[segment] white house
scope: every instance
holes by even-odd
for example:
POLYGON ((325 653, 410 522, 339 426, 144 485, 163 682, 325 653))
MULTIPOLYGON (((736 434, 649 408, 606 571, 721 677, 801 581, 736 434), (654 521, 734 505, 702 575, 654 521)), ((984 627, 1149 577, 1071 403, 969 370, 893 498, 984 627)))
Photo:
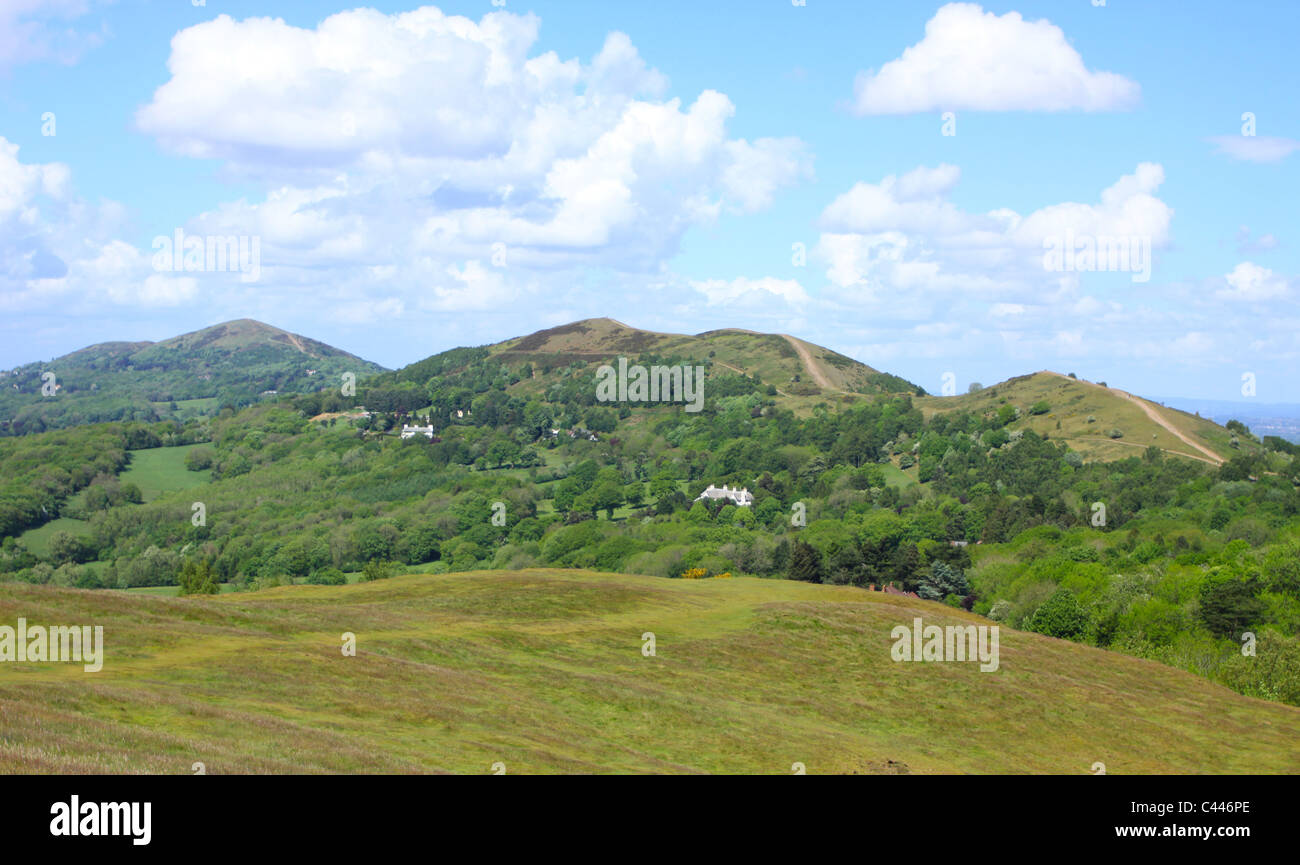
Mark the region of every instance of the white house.
POLYGON ((401 439, 407 439, 419 434, 423 434, 430 439, 434 439, 434 431, 432 425, 426 426, 409 426, 404 424, 400 435, 401 439))
POLYGON ((695 501, 727 499, 737 506, 751 506, 753 502, 753 495, 745 488, 730 488, 725 485, 720 489, 711 484, 695 501))

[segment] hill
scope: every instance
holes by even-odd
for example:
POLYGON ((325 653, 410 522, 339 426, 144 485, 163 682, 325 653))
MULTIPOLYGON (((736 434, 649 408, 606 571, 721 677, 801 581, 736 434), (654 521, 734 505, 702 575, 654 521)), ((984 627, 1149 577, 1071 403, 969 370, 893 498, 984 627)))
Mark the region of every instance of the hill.
POLYGON ((2 375, 6 385, 0 390, 0 434, 21 434, 103 421, 185 419, 212 413, 220 404, 247 405, 267 391, 294 393, 314 391, 338 383, 343 372, 353 372, 359 379, 383 368, 328 345, 254 320, 240 319, 157 342, 109 342, 90 346, 44 363, 30 363, 2 375), (42 393, 47 383, 56 389, 52 396, 42 393))
POLYGON ((655 332, 634 328, 610 318, 594 318, 550 328, 474 350, 456 349, 406 367, 394 374, 393 379, 423 384, 430 375, 453 371, 465 363, 489 357, 511 366, 529 366, 535 373, 513 387, 519 393, 541 393, 554 378, 553 373, 574 367, 615 362, 618 357, 627 357, 630 362, 703 365, 709 377, 745 376, 773 386, 782 403, 797 408, 848 395, 875 395, 922 392, 919 387, 833 351, 784 334, 769 334, 737 329, 714 330, 694 335, 655 332))
POLYGON ((995 414, 1004 407, 1020 411, 1007 426, 1008 430, 1025 429, 1066 443, 1086 458, 1107 461, 1139 455, 1151 445, 1175 455, 1217 466, 1239 454, 1260 452, 1258 445, 1249 435, 1238 435, 1208 419, 1174 409, 1101 383, 1093 383, 1046 370, 1028 375, 1016 377, 970 394, 951 397, 925 397, 915 400, 926 416, 964 411, 980 415, 995 414))
POLYGON ((1294 773, 1300 770, 1300 709, 1243 697, 1189 674, 1145 661, 1024 632, 1001 630, 999 670, 985 674, 969 663, 902 663, 891 660, 891 629, 921 616, 927 624, 990 624, 987 620, 943 605, 855 589, 767 580, 670 580, 582 571, 532 570, 404 577, 344 587, 295 587, 197 600, 0 584, 0 623, 102 623, 106 657, 101 672, 86 675, 77 664, 0 664, 0 772, 143 772, 188 774, 197 760, 209 772, 454 772, 485 775, 499 761, 508 772, 789 773, 797 761, 811 773, 1090 773, 1099 761, 1109 773, 1294 773), (344 632, 357 636, 356 657, 340 653, 344 632), (641 654, 644 633, 656 636, 655 656, 641 654))

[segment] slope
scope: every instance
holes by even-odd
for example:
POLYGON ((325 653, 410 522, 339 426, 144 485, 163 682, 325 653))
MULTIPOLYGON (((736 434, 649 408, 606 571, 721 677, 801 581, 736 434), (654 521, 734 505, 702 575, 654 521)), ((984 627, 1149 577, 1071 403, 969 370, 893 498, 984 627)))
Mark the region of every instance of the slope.
POLYGON ((265 391, 306 392, 337 384, 345 371, 362 378, 383 368, 325 344, 254 320, 240 319, 157 342, 111 342, 90 346, 45 363, 31 363, 10 371, 0 395, 0 433, 20 434, 102 421, 180 419, 215 412, 219 401, 243 404, 254 400, 265 391), (43 383, 57 387, 52 395, 42 394, 43 383), (53 382, 41 377, 53 373, 53 382))
POLYGON ((1238 453, 1258 451, 1258 446, 1247 438, 1239 439, 1235 448, 1233 433, 1209 420, 1160 405, 1117 388, 1081 380, 1046 370, 1029 375, 1016 377, 971 394, 949 397, 924 397, 915 401, 928 418, 939 413, 966 411, 981 415, 995 413, 1005 405, 1019 410, 1019 416, 1008 425, 1008 430, 1027 429, 1063 441, 1089 459, 1113 460, 1139 455, 1152 444, 1170 454, 1217 466, 1238 453), (1047 410, 1034 415, 1035 405, 1047 410))
POLYGON ((0 584, 0 623, 102 624, 107 654, 102 671, 87 675, 75 664, 0 664, 0 772, 189 772, 192 761, 204 761, 208 772, 486 772, 499 760, 509 772, 788 773, 798 761, 811 773, 1049 772, 1084 775, 1100 760, 1111 774, 1300 772, 1300 709, 1253 700, 1158 664, 1023 632, 1002 631, 999 671, 984 674, 970 663, 901 663, 890 660, 891 629, 921 615, 928 624, 987 623, 950 607, 843 587, 748 579, 692 581, 537 569, 409 576, 345 587, 296 587, 198 600, 0 584), (345 631, 358 640, 355 658, 340 653, 345 631), (647 631, 657 640, 653 657, 641 653, 647 631))
MULTIPOLYGON (((869 395, 917 392, 917 386, 825 348, 784 335, 725 328, 692 335, 655 332, 634 328, 610 318, 594 318, 550 328, 485 347, 489 354, 511 365, 531 364, 541 377, 575 363, 600 364, 625 356, 632 362, 690 363, 715 367, 710 374, 758 375, 762 382, 773 385, 783 399, 803 398, 809 405, 822 397, 849 394, 869 395)), ((431 367, 426 360, 399 371, 395 377, 416 381, 431 367)), ((521 386, 524 391, 544 389, 545 380, 521 386)))

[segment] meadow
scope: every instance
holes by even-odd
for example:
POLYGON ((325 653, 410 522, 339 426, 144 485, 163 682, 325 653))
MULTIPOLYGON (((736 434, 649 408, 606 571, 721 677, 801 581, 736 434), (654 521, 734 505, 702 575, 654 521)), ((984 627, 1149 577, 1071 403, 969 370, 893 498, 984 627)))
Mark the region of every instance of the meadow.
POLYGON ((499 761, 509 773, 791 773, 798 762, 810 773, 1091 773, 1100 761, 1108 773, 1300 773, 1300 709, 1241 696, 1203 679, 1159 664, 1027 632, 1002 629, 999 671, 985 674, 971 663, 899 663, 890 659, 891 629, 920 615, 927 624, 992 624, 981 617, 939 604, 848 587, 755 579, 670 580, 578 570, 529 569, 433 575, 418 574, 341 587, 286 587, 253 593, 181 598, 0 583, 0 622, 102 624, 106 662, 94 675, 73 664, 0 664, 0 772, 188 774, 199 760, 209 773, 358 772, 488 774, 499 761), (357 638, 354 658, 341 653, 345 632, 357 638), (642 654, 648 632, 656 638, 653 657, 642 654))

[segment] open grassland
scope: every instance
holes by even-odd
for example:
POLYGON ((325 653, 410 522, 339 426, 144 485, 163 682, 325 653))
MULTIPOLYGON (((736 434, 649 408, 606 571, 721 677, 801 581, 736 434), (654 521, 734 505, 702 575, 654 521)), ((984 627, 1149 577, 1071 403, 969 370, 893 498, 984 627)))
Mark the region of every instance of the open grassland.
POLYGON ((48 555, 50 541, 53 535, 58 532, 65 532, 77 536, 90 534, 90 524, 83 520, 65 517, 60 517, 35 528, 26 531, 19 537, 28 550, 39 556, 48 555))
POLYGON ((140 489, 145 502, 151 502, 163 493, 191 488, 208 482, 211 473, 207 470, 195 472, 188 471, 185 467, 185 459, 189 452, 200 445, 186 445, 184 446, 152 448, 130 451, 130 466, 120 476, 120 481, 135 483, 140 489))
POLYGON ((986 621, 944 606, 849 588, 747 579, 685 581, 573 571, 531 570, 408 576, 344 587, 301 587, 191 599, 0 584, 0 623, 97 624, 105 628, 104 670, 88 675, 76 664, 0 664, 0 772, 187 772, 196 760, 213 772, 486 772, 497 761, 510 772, 787 773, 799 761, 812 773, 1048 772, 1085 774, 1100 760, 1110 774, 1300 772, 1300 710, 1247 698, 1172 668, 1033 634, 1003 630, 999 672, 982 673, 971 663, 897 663, 890 659, 891 629, 920 615, 933 624, 986 621), (339 652, 344 631, 356 634, 356 657, 339 652), (657 656, 642 656, 643 633, 655 634, 657 656))
MULTIPOLYGON (((1041 372, 1012 379, 974 393, 951 397, 925 397, 915 401, 927 418, 942 412, 965 410, 980 415, 995 412, 1005 403, 1022 409, 1021 417, 1009 425, 1008 429, 1029 429, 1038 434, 1065 441, 1089 460, 1113 460, 1140 455, 1148 446, 1155 445, 1169 453, 1205 462, 1229 458, 1240 451, 1231 447, 1231 434, 1211 421, 1129 395, 1117 389, 1048 372, 1041 372), (1041 400, 1049 406, 1048 412, 1033 416, 1028 410, 1041 400), (1165 423, 1158 423, 1143 409, 1144 405, 1165 423), (1206 448, 1218 456, 1212 459, 1195 445, 1206 448), (1121 438, 1110 438, 1112 429, 1122 432, 1121 438)), ((1250 442, 1239 443, 1242 450, 1255 449, 1250 442)))

